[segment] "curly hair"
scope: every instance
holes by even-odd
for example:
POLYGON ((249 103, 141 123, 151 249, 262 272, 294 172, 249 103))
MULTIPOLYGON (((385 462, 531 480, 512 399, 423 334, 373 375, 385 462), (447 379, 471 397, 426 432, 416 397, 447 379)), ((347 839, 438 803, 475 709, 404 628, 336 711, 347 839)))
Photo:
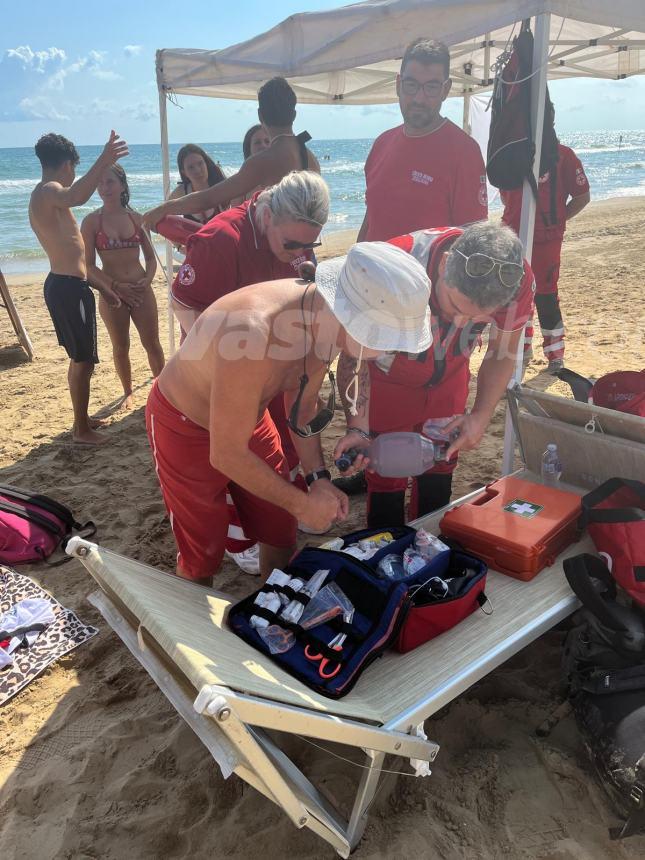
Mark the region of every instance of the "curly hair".
POLYGON ((55 133, 49 133, 40 137, 35 146, 35 153, 40 162, 43 169, 57 169, 67 162, 71 162, 74 167, 79 163, 80 159, 76 148, 72 142, 63 136, 55 133))

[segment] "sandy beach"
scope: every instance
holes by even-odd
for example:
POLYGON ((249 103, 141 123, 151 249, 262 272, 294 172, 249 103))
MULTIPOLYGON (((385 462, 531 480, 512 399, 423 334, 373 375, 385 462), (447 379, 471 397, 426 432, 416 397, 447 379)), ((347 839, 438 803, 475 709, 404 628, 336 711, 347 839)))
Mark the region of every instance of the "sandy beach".
MULTIPOLYGON (((75 559, 62 567, 24 566, 20 568, 99 631, 99 635, 52 667, 0 711, 0 855, 15 860, 38 858, 251 858, 256 857, 331 858, 334 852, 308 831, 297 831, 279 809, 235 777, 224 781, 205 749, 86 599, 94 584, 75 559)), ((536 738, 535 729, 558 703, 562 632, 553 630, 437 714, 425 729, 442 747, 430 779, 387 776, 371 811, 365 837, 354 856, 362 859, 423 857, 476 860, 497 860, 502 857, 538 860, 615 860, 645 856, 645 836, 612 843, 606 829, 617 822, 601 790, 596 786, 572 717, 565 717, 547 740, 536 738)), ((135 384, 134 409, 108 417, 110 444, 96 450, 74 446, 70 434, 71 413, 66 383, 67 356, 57 343, 42 295, 42 276, 7 277, 13 297, 35 347, 35 362, 28 363, 16 342, 6 313, 0 307, 0 402, 2 406, 0 481, 44 492, 69 505, 79 519, 96 521, 98 543, 165 570, 173 569, 175 551, 149 452, 143 412, 151 381, 144 353, 133 329, 131 351, 135 384)), ((592 204, 570 226, 564 246, 560 293, 567 333, 567 367, 595 377, 614 369, 640 369, 643 365, 643 284, 645 268, 645 198, 626 197, 592 204)), ((500 468, 505 406, 500 405, 479 449, 463 456, 453 486, 459 496, 497 477, 500 468)), ((359 770, 303 745, 294 751, 325 791, 343 801, 359 770)), ((99 318, 99 363, 92 382, 91 413, 101 413, 121 395, 106 331, 99 318)), ((546 374, 539 330, 526 380, 544 391, 565 393, 564 385, 546 374)), ((239 597, 257 588, 257 581, 224 562, 215 585, 239 597)), ((340 254, 354 238, 350 231, 329 235, 322 256, 340 254)), ((351 518, 340 531, 349 531, 363 522, 364 499, 351 499, 351 518)), ((163 342, 168 343, 164 285, 156 278, 163 342)), ((340 410, 324 445, 329 452, 344 426, 340 410)), ((390 768, 405 771, 405 763, 393 759, 390 768)))

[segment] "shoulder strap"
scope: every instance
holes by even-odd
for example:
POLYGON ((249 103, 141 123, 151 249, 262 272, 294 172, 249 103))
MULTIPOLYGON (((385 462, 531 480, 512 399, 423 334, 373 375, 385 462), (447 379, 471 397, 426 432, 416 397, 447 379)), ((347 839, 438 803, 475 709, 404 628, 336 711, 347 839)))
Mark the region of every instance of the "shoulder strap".
POLYGON ((620 509, 600 508, 595 507, 612 496, 615 492, 624 487, 628 488, 641 500, 645 503, 645 483, 639 481, 615 477, 608 480, 595 489, 583 496, 581 500, 582 511, 579 523, 580 528, 584 528, 590 523, 600 523, 635 522, 645 520, 645 512, 643 508, 629 507, 620 509))
POLYGON ((563 565, 565 576, 570 586, 583 605, 608 628, 617 632, 626 632, 625 626, 611 611, 610 603, 603 598, 602 594, 607 594, 612 601, 616 595, 616 588, 615 583, 607 567, 600 558, 587 554, 581 554, 564 560, 563 565), (603 586, 602 591, 597 590, 593 580, 603 586))
POLYGON ((0 485, 0 494, 11 499, 21 502, 28 502, 39 506, 39 507, 64 521, 70 527, 74 526, 78 528, 79 524, 75 520, 72 511, 66 506, 59 502, 45 495, 32 492, 32 491, 7 485, 0 485))
POLYGON ((0 499, 0 512, 8 513, 19 517, 45 530, 59 539, 65 535, 58 526, 47 518, 27 509, 21 505, 5 501, 0 499))
POLYGON ((308 170, 308 151, 306 145, 306 143, 312 139, 310 134, 307 131, 303 131, 296 136, 300 151, 302 170, 308 170))

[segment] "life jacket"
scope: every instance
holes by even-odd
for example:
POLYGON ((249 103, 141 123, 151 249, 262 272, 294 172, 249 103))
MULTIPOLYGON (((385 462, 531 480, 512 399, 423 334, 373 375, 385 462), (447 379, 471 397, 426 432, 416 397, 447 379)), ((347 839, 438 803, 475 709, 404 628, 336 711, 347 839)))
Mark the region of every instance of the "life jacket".
MULTIPOLYGON (((512 52, 506 61, 500 66, 495 79, 491 106, 492 112, 488 145, 486 171, 490 183, 501 190, 508 191, 520 188, 527 179, 537 200, 538 192, 533 171, 535 155, 535 136, 531 127, 531 72, 533 52, 533 36, 528 26, 523 26, 519 35, 514 39, 512 52)), ((558 141, 554 127, 554 109, 546 88, 544 119, 539 177, 549 173, 551 184, 551 201, 548 219, 543 215, 545 226, 556 224, 556 197, 558 149, 558 141)))

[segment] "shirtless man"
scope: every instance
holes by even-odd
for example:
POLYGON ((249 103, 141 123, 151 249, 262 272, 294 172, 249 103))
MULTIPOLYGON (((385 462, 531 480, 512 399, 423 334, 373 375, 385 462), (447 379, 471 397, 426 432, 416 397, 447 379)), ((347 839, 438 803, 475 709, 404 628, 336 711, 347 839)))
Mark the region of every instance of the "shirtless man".
MULTIPOLYGON (((50 271, 44 286, 45 300, 57 334, 59 344, 65 348, 70 359, 68 381, 74 416, 72 435, 76 443, 93 445, 105 443, 108 439, 95 430, 88 415, 90 380, 95 365, 98 361, 96 342, 96 313, 94 296, 87 281, 84 244, 79 228, 71 208, 85 204, 93 193, 103 172, 120 158, 128 154, 127 145, 113 130, 102 154, 84 176, 75 182, 75 168, 80 159, 73 143, 60 135, 50 133, 40 138, 34 149, 42 167, 42 178, 31 194, 29 209, 30 224, 49 259, 50 271)), ((118 307, 121 300, 109 286, 101 286, 100 291, 111 306, 118 307)))
POLYGON ((258 117, 265 128, 271 142, 268 148, 246 159, 238 172, 228 179, 202 191, 192 193, 166 202, 144 214, 144 224, 153 229, 165 215, 183 215, 216 208, 236 198, 244 199, 253 190, 277 184, 281 179, 293 170, 310 170, 320 173, 320 166, 315 156, 305 145, 310 138, 307 131, 295 136, 293 129, 296 113, 297 96, 284 78, 276 77, 264 84, 258 92, 258 117))
POLYGON ((352 247, 347 257, 323 262, 317 267, 315 284, 289 278, 248 286, 232 292, 212 304, 197 320, 181 347, 154 383, 146 410, 147 427, 156 468, 178 548, 177 575, 208 585, 223 556, 228 524, 226 493, 232 496, 246 535, 260 542, 260 572, 265 579, 274 567, 284 566, 294 550, 297 520, 314 529, 325 529, 348 514, 348 497, 332 485, 323 457, 319 434, 333 419, 334 403, 317 413, 319 390, 331 363, 342 349, 358 358, 355 377, 347 383, 347 399, 356 402, 356 386, 361 359, 374 359, 391 350, 421 352, 432 342, 429 326, 429 280, 423 267, 411 255, 386 243, 366 243, 352 247), (290 483, 276 428, 265 407, 279 392, 286 392, 285 404, 294 441, 310 490, 306 494, 290 483))

